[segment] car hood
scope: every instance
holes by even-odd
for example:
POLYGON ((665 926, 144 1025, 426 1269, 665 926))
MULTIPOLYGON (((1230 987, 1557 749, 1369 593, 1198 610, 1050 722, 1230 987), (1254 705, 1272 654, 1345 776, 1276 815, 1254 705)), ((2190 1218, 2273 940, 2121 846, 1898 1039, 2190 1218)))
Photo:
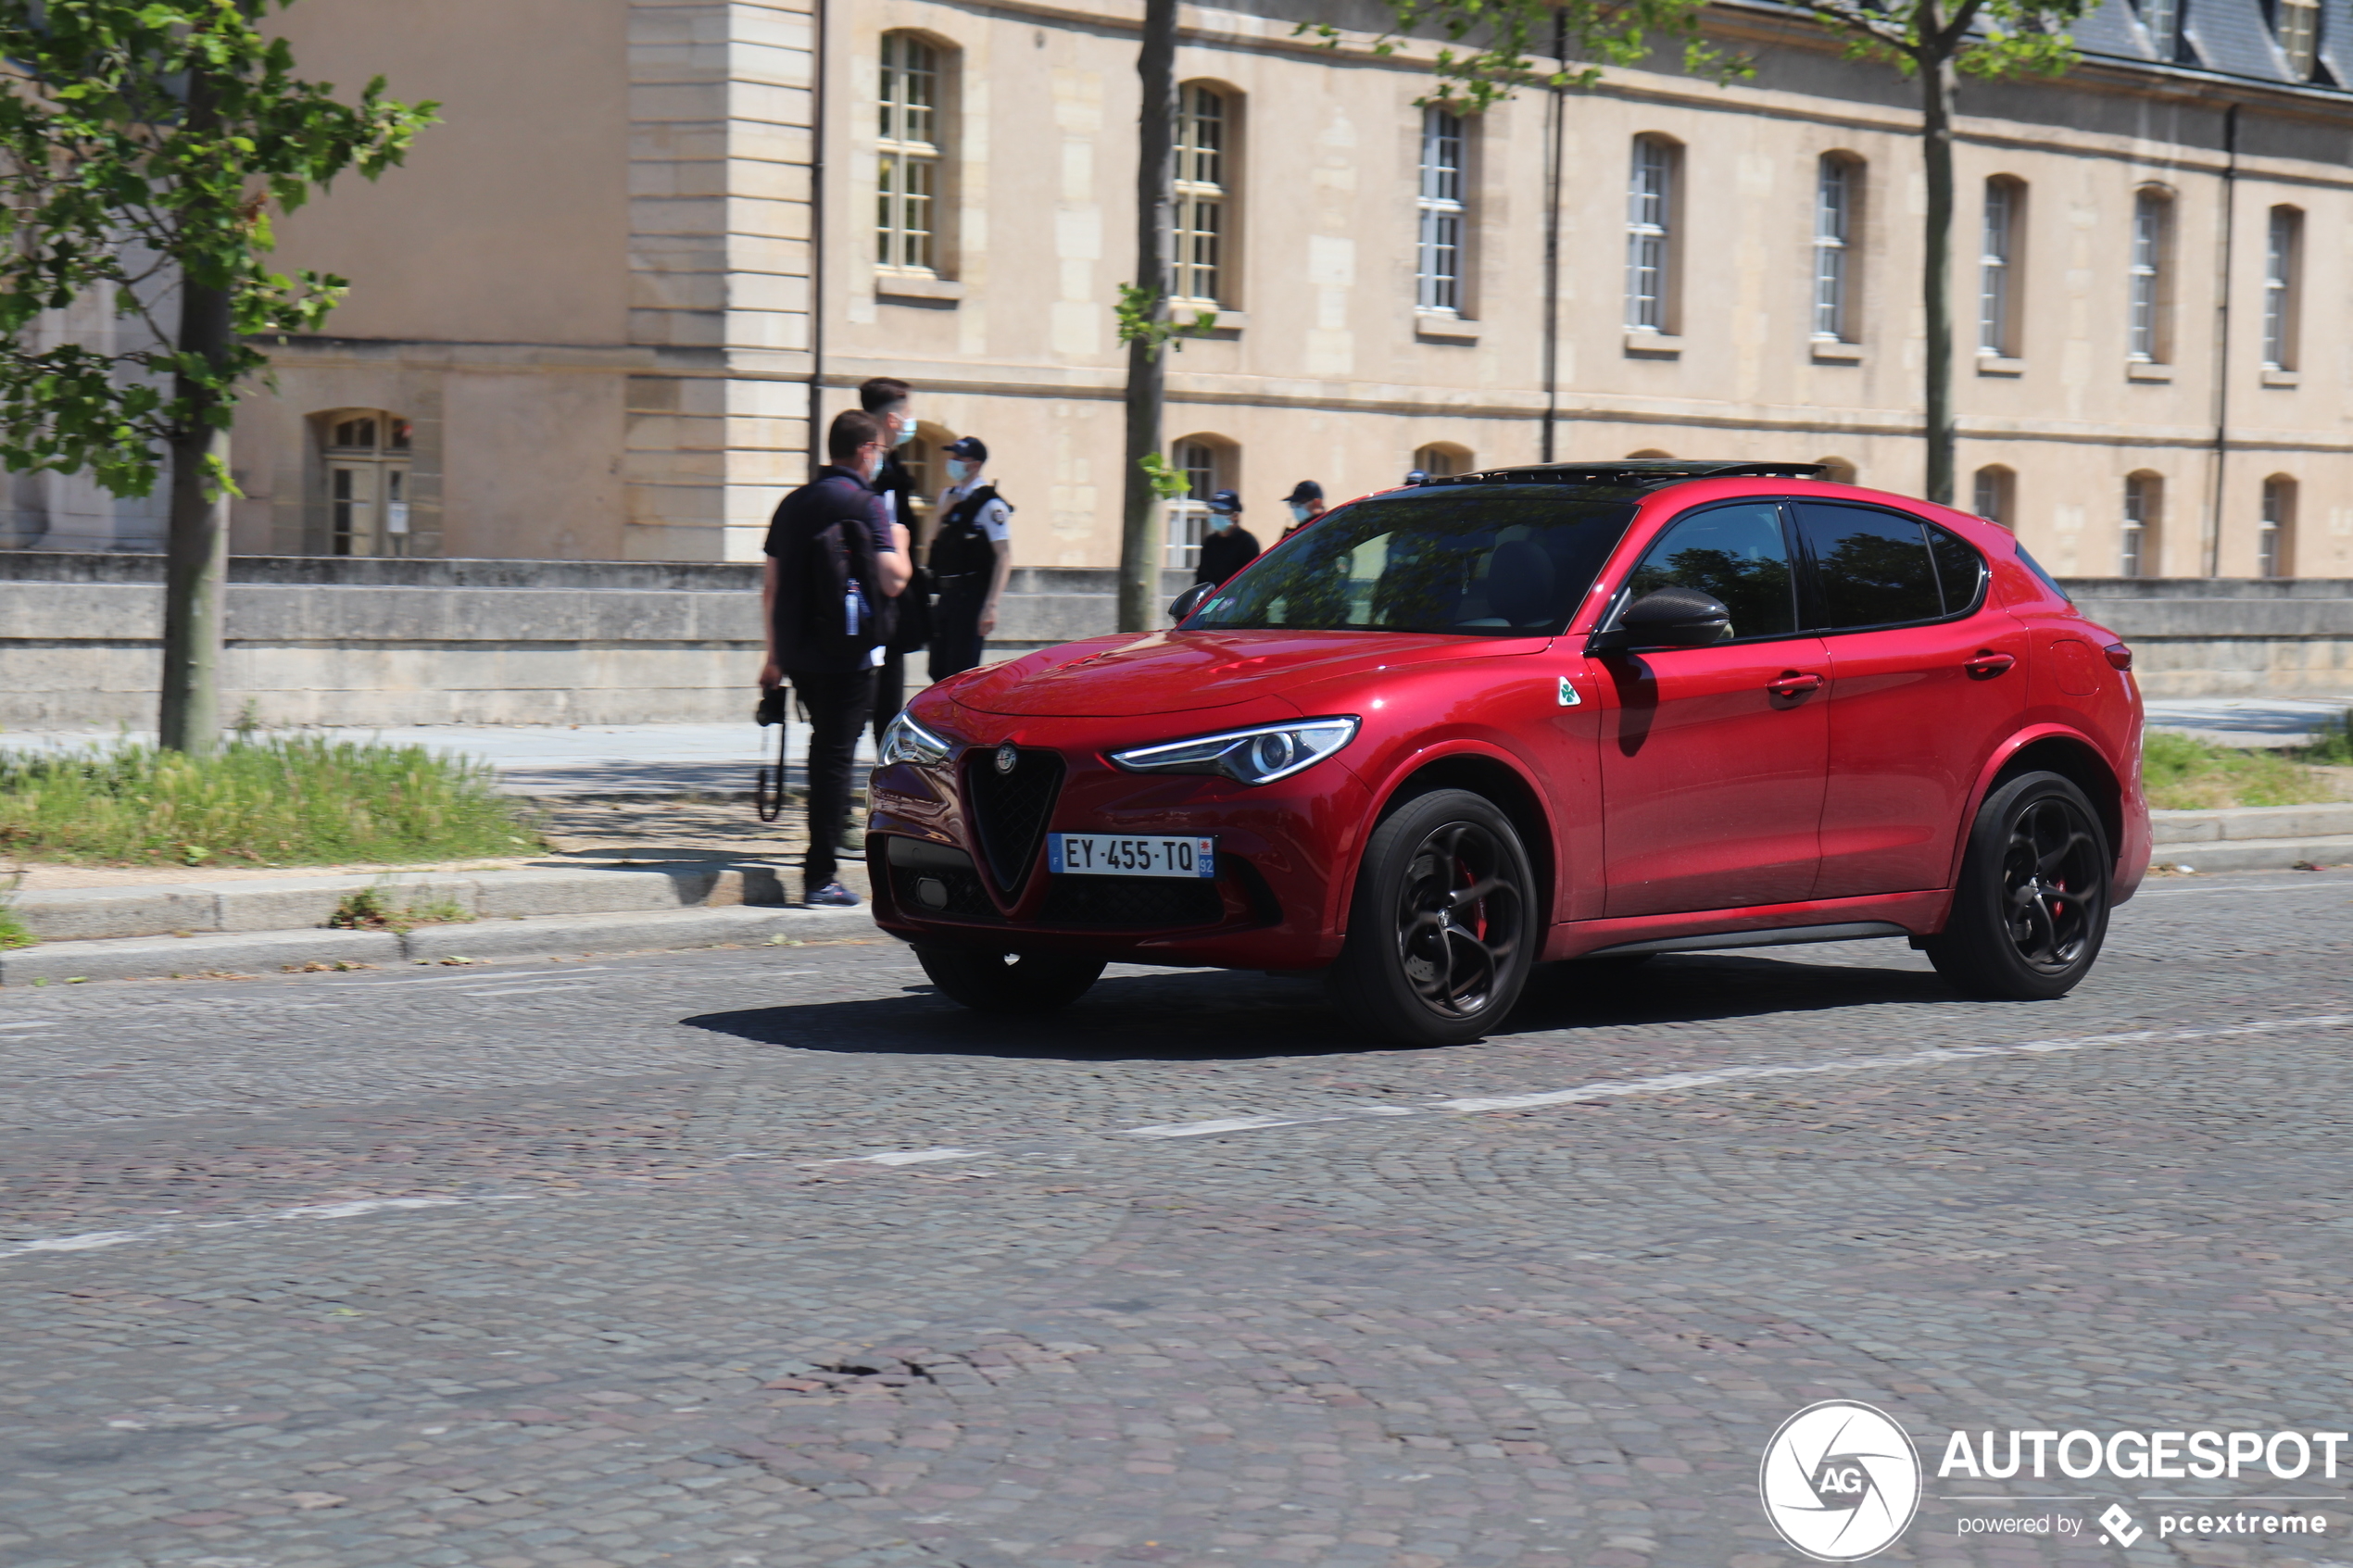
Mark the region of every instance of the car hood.
POLYGON ((1484 639, 1425 633, 1263 631, 1171 632, 1097 638, 1051 648, 979 671, 957 684, 950 694, 958 704, 988 713, 1042 717, 1094 717, 1186 711, 1225 707, 1283 695, 1288 689, 1376 671, 1437 662, 1521 654, 1543 646, 1543 639, 1484 639))

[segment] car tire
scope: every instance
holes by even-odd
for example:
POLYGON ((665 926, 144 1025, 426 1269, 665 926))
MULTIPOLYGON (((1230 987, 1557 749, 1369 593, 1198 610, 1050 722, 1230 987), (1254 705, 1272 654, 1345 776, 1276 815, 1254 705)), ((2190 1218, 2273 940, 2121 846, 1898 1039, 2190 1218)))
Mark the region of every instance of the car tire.
POLYGON ((1465 790, 1445 789, 1416 797, 1393 811, 1371 834, 1357 877, 1343 951, 1327 974, 1327 991, 1350 1022, 1388 1040, 1416 1046, 1452 1046, 1476 1039, 1499 1023, 1521 996, 1544 928, 1534 875, 1521 840, 1507 817, 1491 800, 1465 790))
POLYGON ((2047 1000, 2065 996, 2088 973, 2105 940, 2113 859, 2105 831, 2090 801, 2073 782, 2058 774, 2037 771, 2000 782, 1982 806, 1970 831, 1950 914, 1942 934, 1923 939, 1922 947, 1938 972, 1966 994, 1989 999, 2047 1000))
POLYGON ((918 946, 914 949, 918 961, 939 991, 969 1009, 986 1013, 1035 1015, 1057 1011, 1076 1001, 1090 988, 1106 966, 1104 960, 1063 954, 1011 954, 977 948, 918 946))

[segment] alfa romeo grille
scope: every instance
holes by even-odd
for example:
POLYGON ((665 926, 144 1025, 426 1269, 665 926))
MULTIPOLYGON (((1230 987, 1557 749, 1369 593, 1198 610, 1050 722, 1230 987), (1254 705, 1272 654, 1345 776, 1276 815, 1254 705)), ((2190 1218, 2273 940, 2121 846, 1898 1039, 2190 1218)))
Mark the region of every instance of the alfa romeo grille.
POLYGON ((1169 929, 1217 924, 1224 919, 1224 904, 1214 881, 1158 878, 1066 875, 1053 878, 1039 920, 1045 924, 1084 928, 1129 929, 1169 929))
POLYGON ((1008 773, 997 771, 995 750, 975 747, 964 758, 965 790, 974 829, 990 876, 1000 892, 1010 897, 1017 891, 1037 860, 1049 818, 1065 771, 1060 754, 1050 750, 1018 749, 1014 766, 1008 773))

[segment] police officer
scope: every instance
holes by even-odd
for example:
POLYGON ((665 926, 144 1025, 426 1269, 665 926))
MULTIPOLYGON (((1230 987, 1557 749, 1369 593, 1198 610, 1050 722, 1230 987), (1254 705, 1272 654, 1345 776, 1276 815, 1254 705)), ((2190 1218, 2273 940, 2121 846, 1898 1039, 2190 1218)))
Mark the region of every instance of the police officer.
POLYGON ((965 435, 944 448, 950 483, 939 495, 935 515, 938 519, 930 544, 929 568, 939 595, 935 609, 928 673, 935 683, 982 663, 986 638, 994 631, 1011 564, 1010 507, 983 474, 989 452, 980 438, 965 435))
POLYGON ((884 654, 877 608, 901 592, 910 576, 910 542, 870 485, 889 445, 883 423, 860 410, 837 414, 828 433, 829 465, 778 504, 766 539, 763 583, 768 653, 758 684, 766 692, 789 680, 812 724, 807 761, 809 841, 804 861, 804 904, 820 907, 854 907, 860 899, 837 881, 838 846, 849 822, 855 747, 874 706, 875 671, 884 654))
POLYGON ((1236 492, 1229 489, 1217 491, 1209 503, 1209 531, 1200 546, 1195 583, 1219 584, 1229 579, 1261 553, 1261 546, 1254 536, 1240 526, 1241 503, 1236 492))
POLYGON ((1326 509, 1323 490, 1319 483, 1311 480, 1302 480, 1284 500, 1294 520, 1284 531, 1285 537, 1320 517, 1326 509))

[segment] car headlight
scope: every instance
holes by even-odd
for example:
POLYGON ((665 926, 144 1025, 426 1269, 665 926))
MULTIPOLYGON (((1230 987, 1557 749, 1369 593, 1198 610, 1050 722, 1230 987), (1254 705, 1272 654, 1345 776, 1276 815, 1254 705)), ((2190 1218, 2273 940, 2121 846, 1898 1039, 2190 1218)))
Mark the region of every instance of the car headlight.
POLYGON ((1361 725, 1357 717, 1348 716, 1264 725, 1110 753, 1110 761, 1129 771, 1221 774, 1249 784, 1264 784, 1292 775, 1335 754, 1352 741, 1361 725))
POLYGON ((885 764, 902 763, 935 765, 947 761, 953 749, 951 743, 929 731, 902 710, 887 727, 879 746, 880 760, 885 764))

